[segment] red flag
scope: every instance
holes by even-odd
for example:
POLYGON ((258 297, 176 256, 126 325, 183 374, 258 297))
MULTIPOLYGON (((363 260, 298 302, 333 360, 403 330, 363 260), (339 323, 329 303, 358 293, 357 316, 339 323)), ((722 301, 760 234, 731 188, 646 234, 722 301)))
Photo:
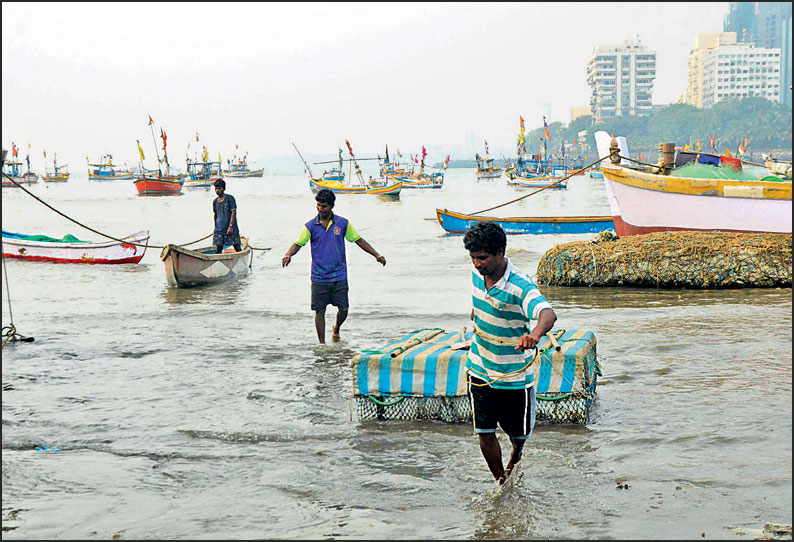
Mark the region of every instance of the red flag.
POLYGON ((350 153, 351 157, 355 156, 354 155, 352 148, 348 140, 345 141, 350 153))
POLYGON ((523 128, 524 128, 524 120, 522 116, 520 116, 520 127, 523 128))
POLYGON ((577 141, 575 137, 573 140, 573 144, 576 145, 577 145, 577 141))
POLYGON ((163 149, 164 153, 166 152, 167 140, 167 136, 163 129, 161 127, 161 138, 163 142, 163 149))
POLYGON ((746 148, 745 147, 742 143, 743 142, 739 142, 738 148, 741 153, 745 153, 746 152, 746 148))
POLYGON ((12 143, 12 158, 18 156, 18 149, 15 144, 12 143))
POLYGON ((427 155, 426 150, 424 146, 422 146, 422 160, 423 158, 423 161, 426 156, 427 155))
POLYGON ((151 116, 149 114, 148 116, 149 120, 148 125, 151 126, 153 124, 153 120, 151 116))
POLYGON ((715 144, 715 140, 713 136, 714 135, 710 135, 709 141, 710 139, 710 145, 712 149, 712 150, 716 150, 715 144))

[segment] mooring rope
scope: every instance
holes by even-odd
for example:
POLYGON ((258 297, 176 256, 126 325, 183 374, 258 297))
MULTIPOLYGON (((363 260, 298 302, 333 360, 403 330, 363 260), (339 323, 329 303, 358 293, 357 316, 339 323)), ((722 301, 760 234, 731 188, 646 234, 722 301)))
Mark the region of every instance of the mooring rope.
MULTIPOLYGON (((5 280, 9 311, 10 325, 2 327, 2 333, 3 339, 2 348, 10 341, 13 342, 17 341, 26 342, 33 342, 34 338, 21 335, 16 330, 13 320, 12 307, 11 303, 10 290, 8 282, 8 275, 4 255, 0 254, 0 258, 2 258, 3 272, 5 280)), ((2 250, 2 242, 0 239, 0 253, 2 250)))
MULTIPOLYGON (((29 195, 53 211, 74 223, 92 232, 115 241, 142 247, 156 248, 161 249, 166 246, 142 244, 127 240, 117 238, 94 229, 66 215, 26 189, 25 187, 18 183, 4 172, 3 175, 29 195)), ((177 245, 182 247, 191 245, 212 237, 213 232, 201 238, 190 242, 177 245)), ((253 250, 267 251, 271 248, 258 248, 248 245, 253 250)))

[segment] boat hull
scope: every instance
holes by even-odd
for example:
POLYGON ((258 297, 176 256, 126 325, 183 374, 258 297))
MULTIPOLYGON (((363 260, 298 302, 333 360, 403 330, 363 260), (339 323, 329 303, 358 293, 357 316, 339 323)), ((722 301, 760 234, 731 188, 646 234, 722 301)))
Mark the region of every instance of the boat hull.
POLYGON ((138 192, 138 196, 152 196, 175 195, 181 195, 183 181, 180 177, 178 181, 175 176, 174 180, 163 178, 152 178, 145 176, 135 180, 134 184, 138 192))
POLYGON ((615 230, 615 225, 611 216, 578 216, 556 217, 506 217, 502 218, 468 215, 445 209, 436 209, 438 223, 449 233, 464 234, 474 224, 479 221, 492 222, 499 224, 506 234, 577 234, 598 233, 605 230, 615 230))
POLYGON ((100 243, 58 243, 9 238, 3 235, 3 253, 4 257, 14 258, 35 261, 44 261, 56 263, 97 264, 114 264, 137 263, 141 260, 145 253, 149 238, 149 231, 141 231, 123 238, 124 242, 112 241, 100 243), (147 245, 142 248, 129 242, 147 245))
POLYGON ((317 179, 309 179, 310 187, 313 193, 317 193, 323 189, 328 189, 338 194, 361 194, 390 195, 395 196, 399 194, 403 186, 403 182, 397 181, 385 186, 379 187, 346 186, 341 183, 336 181, 332 182, 327 182, 317 179))
POLYGON ((256 170, 242 171, 223 171, 223 175, 227 177, 247 178, 248 177, 263 177, 264 167, 256 170))
POLYGON ((42 175, 41 178, 44 182, 67 182, 69 178, 69 174, 67 172, 66 174, 52 175, 42 175))
POLYGON ((482 179, 499 178, 503 172, 500 168, 499 170, 489 171, 477 171, 477 179, 482 179))
POLYGON ((563 177, 525 177, 514 175, 508 175, 507 183, 519 186, 535 188, 551 187, 554 188, 567 188, 567 180, 559 182, 563 177))
POLYGON ((719 231, 757 233, 792 233, 792 215, 791 182, 737 181, 718 179, 696 179, 650 174, 613 166, 603 166, 607 196, 618 235, 625 236, 664 231, 719 231))
POLYGON ((176 287, 191 287, 224 281, 247 273, 250 269, 253 256, 253 250, 247 246, 247 240, 243 239, 243 251, 235 252, 233 248, 218 254, 214 254, 214 247, 207 247, 196 250, 192 250, 172 244, 167 244, 162 250, 160 255, 165 267, 166 278, 169 285, 176 287))
POLYGON ((133 180, 135 177, 132 172, 120 174, 108 175, 97 175, 89 172, 88 176, 89 180, 104 181, 127 180, 133 180))

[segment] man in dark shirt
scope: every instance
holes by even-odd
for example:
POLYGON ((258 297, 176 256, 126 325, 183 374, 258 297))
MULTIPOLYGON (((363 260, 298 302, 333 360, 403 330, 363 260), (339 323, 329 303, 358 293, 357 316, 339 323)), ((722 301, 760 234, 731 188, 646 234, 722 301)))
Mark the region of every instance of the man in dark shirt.
POLYGON ((237 209, 236 202, 233 196, 229 194, 225 194, 225 182, 222 178, 214 182, 215 191, 218 197, 213 202, 214 223, 213 242, 217 254, 221 253, 225 245, 232 244, 236 252, 240 252, 242 249, 237 220, 237 209))
POLYGON ((312 287, 311 309, 315 311, 315 325, 320 344, 325 344, 325 313, 328 303, 338 307, 337 319, 332 334, 332 341, 340 341, 340 329, 348 314, 349 308, 345 241, 356 243, 361 249, 374 256, 377 261, 385 266, 386 259, 361 237, 347 219, 331 212, 335 202, 335 195, 331 190, 321 189, 315 197, 318 215, 306 223, 295 243, 291 245, 282 260, 283 268, 289 264, 292 256, 298 252, 307 242, 311 241, 312 261, 311 275, 312 287))

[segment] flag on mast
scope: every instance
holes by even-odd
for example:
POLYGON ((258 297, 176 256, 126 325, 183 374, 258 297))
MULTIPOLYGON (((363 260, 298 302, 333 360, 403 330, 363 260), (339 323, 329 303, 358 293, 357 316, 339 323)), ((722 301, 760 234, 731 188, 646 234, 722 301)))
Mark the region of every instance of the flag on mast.
POLYGON ((153 123, 153 120, 151 116, 149 115, 148 116, 149 121, 148 124, 150 127, 153 123))
POLYGON ((716 152, 715 141, 713 135, 710 135, 709 142, 710 140, 710 145, 713 152, 716 152))
POLYGON ((544 131, 544 135, 545 139, 550 141, 551 139, 548 129, 545 117, 544 115, 543 119, 544 131))
POLYGON ((141 161, 145 160, 145 157, 144 152, 140 144, 139 140, 136 139, 136 141, 138 148, 141 160, 141 161))

